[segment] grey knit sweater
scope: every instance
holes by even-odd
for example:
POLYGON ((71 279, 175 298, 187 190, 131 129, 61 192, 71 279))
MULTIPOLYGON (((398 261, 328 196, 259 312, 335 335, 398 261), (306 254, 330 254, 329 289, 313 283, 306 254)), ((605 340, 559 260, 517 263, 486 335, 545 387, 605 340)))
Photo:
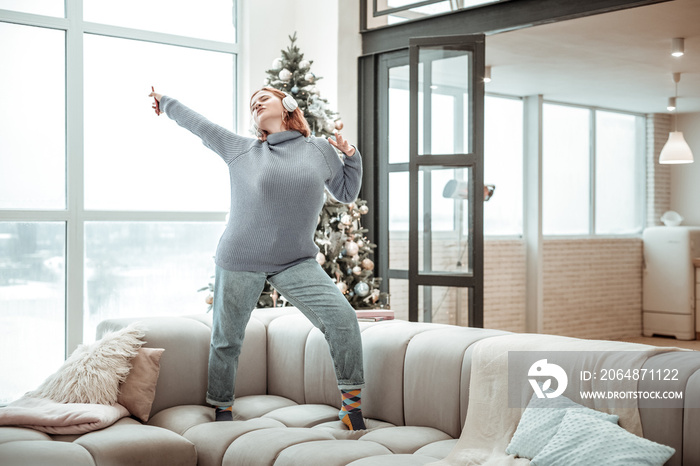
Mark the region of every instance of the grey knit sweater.
POLYGON ((228 224, 220 240, 216 254, 216 264, 229 271, 278 272, 317 255, 318 249, 313 240, 319 214, 324 205, 324 185, 336 199, 345 203, 353 202, 359 193, 362 175, 362 165, 359 150, 351 157, 343 156, 344 163, 326 139, 312 137, 306 138, 296 131, 287 131, 269 135, 266 142, 240 136, 208 120, 174 99, 163 95, 159 108, 180 125, 202 139, 204 144, 222 157, 229 167, 231 191, 231 208, 228 224))

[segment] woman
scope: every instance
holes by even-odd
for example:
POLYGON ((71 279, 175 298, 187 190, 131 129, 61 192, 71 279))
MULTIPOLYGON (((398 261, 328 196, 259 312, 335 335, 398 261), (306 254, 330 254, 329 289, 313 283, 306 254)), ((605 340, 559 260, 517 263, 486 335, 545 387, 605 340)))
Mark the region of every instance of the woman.
POLYGON ((231 187, 231 208, 228 225, 221 238, 217 250, 207 402, 216 407, 216 420, 231 420, 236 370, 247 323, 267 280, 323 332, 330 349, 343 402, 339 417, 351 430, 365 429, 360 402, 364 385, 362 348, 359 327, 354 310, 334 283, 315 260, 318 249, 313 240, 319 213, 323 207, 324 186, 341 202, 350 203, 356 199, 361 185, 362 167, 360 153, 337 132, 335 140, 311 137, 309 127, 294 98, 276 89, 265 87, 252 94, 250 106, 258 138, 243 137, 211 122, 174 99, 152 92, 156 114, 164 113, 203 140, 204 144, 222 157, 229 167, 231 187), (344 153, 342 162, 334 148, 344 153))

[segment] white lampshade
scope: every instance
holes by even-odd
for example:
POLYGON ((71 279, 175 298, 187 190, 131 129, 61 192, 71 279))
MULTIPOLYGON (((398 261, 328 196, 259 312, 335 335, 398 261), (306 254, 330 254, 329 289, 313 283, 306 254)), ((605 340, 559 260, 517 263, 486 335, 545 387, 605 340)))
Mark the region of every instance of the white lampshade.
POLYGON ((491 66, 485 66, 484 76, 483 81, 484 83, 488 83, 491 82, 491 66))
POLYGON ((662 164, 672 164, 693 163, 693 155, 689 146, 685 140, 682 132, 677 131, 669 132, 669 138, 662 150, 660 154, 659 163, 662 164))
POLYGON ((671 55, 675 57, 680 57, 684 55, 684 38, 673 38, 672 41, 672 50, 671 55))

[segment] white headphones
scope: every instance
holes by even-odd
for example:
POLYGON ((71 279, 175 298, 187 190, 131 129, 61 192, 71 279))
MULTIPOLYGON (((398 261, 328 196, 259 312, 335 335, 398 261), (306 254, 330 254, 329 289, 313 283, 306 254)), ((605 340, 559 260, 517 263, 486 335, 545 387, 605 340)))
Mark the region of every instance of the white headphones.
POLYGON ((283 107, 289 112, 292 112, 298 108, 298 103, 295 98, 290 95, 286 93, 285 92, 285 96, 282 100, 283 107))

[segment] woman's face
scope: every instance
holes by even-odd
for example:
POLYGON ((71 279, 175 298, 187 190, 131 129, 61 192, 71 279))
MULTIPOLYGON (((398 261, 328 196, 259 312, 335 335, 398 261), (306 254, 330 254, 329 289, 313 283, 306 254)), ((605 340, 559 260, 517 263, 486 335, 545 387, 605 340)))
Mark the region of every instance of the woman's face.
POLYGON ((275 128, 280 126, 282 121, 285 110, 284 110, 281 99, 269 91, 263 90, 255 94, 251 100, 251 114, 256 125, 261 129, 271 132, 275 132, 275 128))

